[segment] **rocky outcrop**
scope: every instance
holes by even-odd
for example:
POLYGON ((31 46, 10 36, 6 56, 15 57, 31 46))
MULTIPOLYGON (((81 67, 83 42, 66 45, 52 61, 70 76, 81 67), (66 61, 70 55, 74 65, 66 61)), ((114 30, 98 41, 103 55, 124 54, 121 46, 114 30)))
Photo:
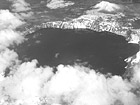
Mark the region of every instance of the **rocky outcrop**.
POLYGON ((123 14, 118 14, 114 15, 108 14, 98 13, 95 15, 83 15, 75 19, 73 19, 69 21, 55 21, 42 23, 38 25, 34 25, 33 27, 27 27, 25 33, 27 34, 32 33, 39 29, 44 28, 54 28, 71 29, 89 29, 100 32, 103 31, 107 31, 118 34, 118 35, 122 35, 122 36, 126 37, 127 40, 130 40, 130 43, 137 43, 139 42, 140 30, 140 29, 134 29, 133 25, 132 27, 133 22, 139 19, 140 18, 131 18, 127 17, 123 14))

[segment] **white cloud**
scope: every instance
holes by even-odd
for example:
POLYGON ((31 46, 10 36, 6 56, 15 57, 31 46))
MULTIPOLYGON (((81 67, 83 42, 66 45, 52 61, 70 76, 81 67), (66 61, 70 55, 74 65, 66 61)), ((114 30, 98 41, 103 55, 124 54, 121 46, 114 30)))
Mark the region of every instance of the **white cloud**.
POLYGON ((33 14, 33 11, 31 11, 31 7, 29 3, 28 3, 24 0, 6 0, 9 1, 12 3, 11 8, 12 12, 18 13, 15 15, 17 15, 16 18, 18 16, 23 18, 24 19, 28 18, 32 16, 33 16, 34 12, 33 14))
POLYGON ((15 31, 11 29, 3 29, 5 30, 1 30, 0 33, 0 45, 2 46, 6 46, 7 47, 14 43, 18 44, 22 42, 24 38, 23 37, 20 33, 15 31))
POLYGON ((14 29, 19 26, 23 24, 24 22, 19 18, 15 16, 15 15, 10 12, 8 11, 10 10, 0 10, 0 29, 9 28, 14 29))
POLYGON ((48 82, 47 81, 53 74, 52 69, 48 67, 42 68, 43 67, 38 68, 36 67, 37 61, 35 60, 31 61, 33 62, 29 62, 21 64, 18 68, 17 66, 17 71, 11 77, 7 77, 0 85, 0 90, 1 92, 0 97, 0 101, 6 97, 8 95, 11 99, 16 99, 16 102, 19 102, 20 100, 24 103, 29 103, 26 105, 30 105, 30 101, 31 102, 35 99, 39 97, 40 97, 40 90, 42 86, 42 83, 48 82), (5 88, 3 91, 3 87, 5 88))
POLYGON ((16 28, 20 26, 25 23, 20 19, 22 18, 15 16, 17 15, 10 12, 8 11, 10 10, 0 10, 0 79, 1 79, 0 81, 4 79, 3 77, 6 69, 12 66, 18 62, 18 57, 17 53, 12 50, 8 49, 9 46, 14 44, 18 44, 22 42, 23 42, 24 38, 21 33, 16 31, 16 28))
POLYGON ((49 98, 52 102, 50 103, 53 104, 56 102, 56 104, 60 104, 64 102, 63 101, 68 104, 70 101, 71 103, 69 104, 80 105, 112 105, 117 101, 118 101, 125 105, 129 105, 133 104, 134 105, 138 105, 139 102, 136 96, 136 95, 131 92, 131 88, 133 87, 127 80, 123 80, 120 76, 114 76, 110 78, 107 78, 103 75, 87 68, 81 67, 73 67, 69 66, 65 67, 61 66, 62 67, 58 67, 58 72, 51 80, 47 85, 45 89, 47 97, 48 100, 49 98))
POLYGON ((0 49, 0 74, 2 74, 3 75, 6 69, 7 68, 8 68, 14 64, 18 63, 17 59, 18 55, 13 51, 6 48, 3 50, 4 49, 0 49))
POLYGON ((4 80, 4 76, 7 68, 9 68, 17 63, 18 63, 18 58, 17 60, 18 56, 17 53, 12 50, 8 49, 9 46, 15 43, 18 44, 22 42, 24 38, 23 37, 19 32, 15 31, 17 27, 25 23, 18 17, 14 14, 10 12, 8 11, 10 10, 0 10, 0 82, 4 80))
POLYGON ((25 0, 8 0, 11 1, 13 3, 12 8, 13 11, 16 12, 21 12, 31 10, 30 6, 29 2, 28 4, 25 0))
POLYGON ((51 9, 63 8, 71 5, 74 5, 74 2, 61 0, 51 0, 46 6, 51 9))
POLYGON ((133 69, 134 73, 133 71, 133 76, 132 81, 138 83, 140 83, 140 62, 138 63, 136 63, 138 64, 134 66, 133 69))
POLYGON ((24 105, 26 102, 26 105, 38 105, 45 104, 51 104, 51 105, 55 104, 60 105, 64 104, 83 105, 121 105, 137 105, 140 103, 139 99, 140 97, 131 91, 134 87, 131 83, 126 80, 123 80, 122 77, 118 76, 107 77, 88 68, 77 66, 71 67, 73 66, 66 66, 60 65, 59 64, 57 73, 53 75, 52 68, 48 67, 38 67, 36 66, 37 62, 38 61, 34 60, 31 62, 26 62, 22 64, 17 67, 17 71, 11 77, 7 77, 4 81, 1 82, 0 87, 0 102, 3 104, 7 102, 7 96, 12 100, 8 105, 12 103, 15 105, 24 105))
POLYGON ((0 10, 0 46, 4 46, 8 47, 10 45, 14 43, 18 44, 22 42, 24 38, 23 38, 22 34, 16 31, 15 29, 25 23, 18 17, 10 12, 8 11, 10 10, 0 10))
POLYGON ((120 10, 121 9, 119 5, 105 1, 101 1, 101 2, 95 5, 94 8, 97 8, 97 11, 102 11, 113 12, 117 10, 120 10))

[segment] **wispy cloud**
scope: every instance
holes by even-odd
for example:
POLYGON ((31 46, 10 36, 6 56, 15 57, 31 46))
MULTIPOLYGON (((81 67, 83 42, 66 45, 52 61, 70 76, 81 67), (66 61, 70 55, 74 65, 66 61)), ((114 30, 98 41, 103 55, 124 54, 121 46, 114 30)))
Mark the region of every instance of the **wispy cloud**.
POLYGON ((71 5, 74 5, 74 2, 61 0, 52 0, 48 3, 47 4, 46 6, 51 9, 63 8, 71 5))
POLYGON ((21 12, 31 10, 30 6, 29 2, 28 4, 25 0, 10 0, 8 1, 12 2, 12 10, 15 12, 21 12))

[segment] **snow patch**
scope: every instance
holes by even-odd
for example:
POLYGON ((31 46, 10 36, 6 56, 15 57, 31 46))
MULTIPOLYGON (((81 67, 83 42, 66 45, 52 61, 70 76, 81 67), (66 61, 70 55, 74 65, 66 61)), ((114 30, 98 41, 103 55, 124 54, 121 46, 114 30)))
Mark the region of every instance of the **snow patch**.
POLYGON ((97 8, 97 11, 102 11, 113 12, 117 10, 121 9, 119 5, 105 1, 103 1, 99 3, 94 6, 94 8, 97 8))

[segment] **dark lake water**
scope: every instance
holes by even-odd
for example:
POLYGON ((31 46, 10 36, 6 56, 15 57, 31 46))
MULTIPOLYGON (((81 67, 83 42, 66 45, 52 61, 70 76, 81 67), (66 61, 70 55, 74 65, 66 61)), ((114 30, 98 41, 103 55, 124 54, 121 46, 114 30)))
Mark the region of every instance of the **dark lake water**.
POLYGON ((17 47, 17 51, 19 54, 19 58, 24 61, 25 60, 29 60, 36 59, 39 61, 39 65, 48 65, 54 67, 55 67, 60 64, 69 65, 74 65, 75 63, 90 67, 103 73, 110 73, 118 75, 122 75, 125 71, 125 66, 128 64, 123 60, 130 56, 132 56, 138 52, 139 50, 139 45, 137 44, 131 44, 127 42, 123 36, 121 36, 107 32, 96 32, 89 30, 83 30, 55 29, 49 28, 47 29, 42 29, 36 32, 29 35, 27 35, 28 40, 24 43, 17 47))

